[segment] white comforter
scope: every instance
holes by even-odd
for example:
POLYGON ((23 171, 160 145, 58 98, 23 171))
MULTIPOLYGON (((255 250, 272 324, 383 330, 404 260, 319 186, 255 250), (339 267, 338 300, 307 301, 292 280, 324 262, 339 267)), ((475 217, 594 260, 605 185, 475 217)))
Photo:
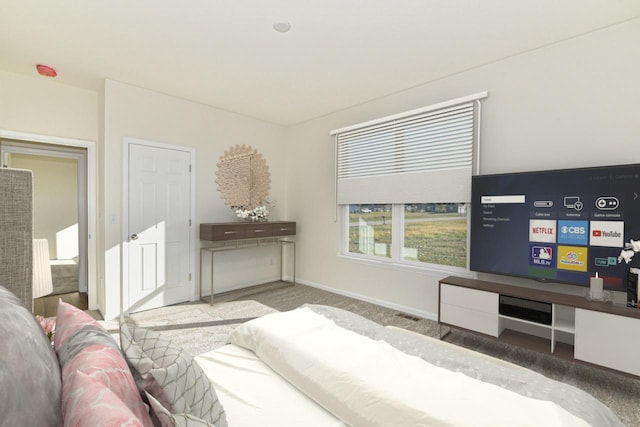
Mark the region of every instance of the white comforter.
POLYGON ((586 422, 551 402, 532 399, 491 384, 485 383, 432 365, 423 360, 406 354, 381 341, 375 341, 337 326, 331 321, 305 307, 289 312, 271 314, 243 324, 230 335, 230 342, 251 350, 275 371, 316 402, 351 426, 542 426, 588 426, 586 422))

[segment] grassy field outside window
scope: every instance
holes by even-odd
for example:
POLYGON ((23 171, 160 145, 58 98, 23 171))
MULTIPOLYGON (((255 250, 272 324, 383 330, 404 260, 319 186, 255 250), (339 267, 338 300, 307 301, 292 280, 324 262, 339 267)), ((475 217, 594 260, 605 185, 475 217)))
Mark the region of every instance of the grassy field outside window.
MULTIPOLYGON (((466 206, 462 203, 403 204, 404 219, 402 261, 425 263, 456 267, 466 268, 467 224, 466 206)), ((393 225, 400 223, 397 218, 394 222, 392 205, 349 205, 349 252, 351 253, 392 258, 392 235, 393 225)))

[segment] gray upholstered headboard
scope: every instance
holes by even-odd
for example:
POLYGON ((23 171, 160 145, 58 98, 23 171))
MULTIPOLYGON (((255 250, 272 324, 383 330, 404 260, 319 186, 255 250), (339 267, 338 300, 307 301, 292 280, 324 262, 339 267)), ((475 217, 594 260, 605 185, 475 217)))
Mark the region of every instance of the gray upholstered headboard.
POLYGON ((33 261, 32 216, 33 203, 32 194, 32 171, 0 168, 0 284, 11 291, 29 308, 33 307, 32 294, 32 265, 33 261))

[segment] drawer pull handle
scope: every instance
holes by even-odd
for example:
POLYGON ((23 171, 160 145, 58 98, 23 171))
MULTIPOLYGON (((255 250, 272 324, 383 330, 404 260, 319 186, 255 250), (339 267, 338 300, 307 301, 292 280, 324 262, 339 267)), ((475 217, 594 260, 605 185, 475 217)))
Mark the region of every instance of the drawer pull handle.
POLYGON ((236 231, 224 231, 224 234, 227 235, 231 234, 235 234, 238 232, 236 231))
POLYGON ((286 228, 280 228, 280 231, 287 231, 290 229, 286 228))
POLYGON ((256 233, 260 233, 265 231, 266 230, 258 229, 253 231, 256 233))

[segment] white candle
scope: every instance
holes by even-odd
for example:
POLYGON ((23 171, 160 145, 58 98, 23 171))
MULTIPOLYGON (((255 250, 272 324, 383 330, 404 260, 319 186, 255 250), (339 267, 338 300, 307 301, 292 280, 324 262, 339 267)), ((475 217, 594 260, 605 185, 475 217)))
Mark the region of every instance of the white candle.
POLYGON ((590 295, 592 299, 601 300, 603 299, 603 279, 598 277, 597 271, 595 277, 590 277, 590 295))

